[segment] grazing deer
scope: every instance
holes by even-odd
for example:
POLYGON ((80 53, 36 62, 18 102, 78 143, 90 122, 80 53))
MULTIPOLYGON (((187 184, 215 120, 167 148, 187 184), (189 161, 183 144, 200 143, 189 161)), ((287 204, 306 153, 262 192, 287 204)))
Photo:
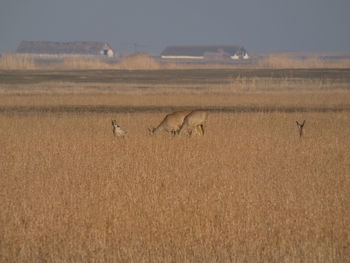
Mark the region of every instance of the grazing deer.
POLYGON ((121 127, 117 124, 116 120, 112 120, 112 127, 114 136, 122 137, 126 135, 127 132, 121 129, 121 127))
POLYGON ((301 138, 303 134, 303 128, 305 124, 306 120, 305 122, 305 119, 301 125, 297 120, 296 123, 299 129, 299 133, 300 137, 301 138))
POLYGON ((153 134, 160 131, 165 131, 175 135, 181 127, 185 118, 192 111, 177 111, 179 112, 174 112, 167 115, 165 117, 159 125, 155 128, 149 128, 149 133, 153 134))
POLYGON ((202 136, 203 134, 204 136, 204 129, 208 116, 207 112, 202 110, 197 110, 192 112, 186 116, 180 129, 178 133, 181 134, 186 133, 191 136, 193 131, 195 130, 199 130, 202 136))

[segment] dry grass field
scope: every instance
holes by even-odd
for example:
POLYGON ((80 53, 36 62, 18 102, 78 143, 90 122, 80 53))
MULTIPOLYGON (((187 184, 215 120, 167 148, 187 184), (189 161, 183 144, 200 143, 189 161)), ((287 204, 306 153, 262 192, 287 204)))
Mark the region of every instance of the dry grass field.
POLYGON ((95 56, 87 57, 74 55, 70 56, 64 56, 46 61, 30 54, 9 53, 5 53, 0 56, 0 70, 88 70, 146 70, 169 69, 211 69, 215 68, 220 69, 232 69, 249 68, 254 69, 258 68, 271 69, 320 69, 329 68, 346 69, 350 68, 350 63, 349 54, 345 53, 320 53, 308 52, 302 53, 274 52, 266 54, 254 54, 251 60, 235 63, 228 63, 224 61, 216 63, 193 63, 166 61, 161 61, 152 57, 150 54, 137 52, 124 57, 116 59, 112 63, 99 56, 95 56), (338 59, 329 59, 334 56, 338 59))
POLYGON ((208 94, 213 95, 226 94, 267 93, 295 93, 346 92, 350 91, 350 69, 228 69, 192 69, 190 70, 66 70, 62 71, 40 70, 36 71, 30 70, 17 71, 0 70, 0 94, 9 95, 55 94, 60 95, 84 94, 133 95, 176 94, 199 95, 208 94))
MULTIPOLYGON (((332 86, 312 92, 306 87, 298 92, 287 90, 269 93, 264 92, 220 93, 162 93, 148 92, 130 94, 77 92, 73 94, 50 92, 35 92, 36 83, 8 83, 3 75, 1 87, 14 85, 25 93, 3 92, 0 97, 0 262, 350 262, 350 95, 348 88, 332 91, 332 86), (210 110, 206 135, 189 138, 185 136, 173 137, 167 134, 148 135, 147 128, 156 126, 167 112, 186 108, 202 108, 210 110), (126 138, 114 138, 112 132, 111 119, 117 119, 119 125, 128 131, 126 138), (306 120, 304 136, 300 139, 295 121, 306 120)), ((72 86, 80 90, 82 84, 70 81, 72 86)))

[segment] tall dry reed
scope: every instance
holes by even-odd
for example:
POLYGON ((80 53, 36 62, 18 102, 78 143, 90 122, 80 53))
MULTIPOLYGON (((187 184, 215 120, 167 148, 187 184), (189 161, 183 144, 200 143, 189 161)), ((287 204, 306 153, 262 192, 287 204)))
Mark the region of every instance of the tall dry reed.
POLYGON ((95 69, 100 70, 107 69, 111 70, 115 69, 136 70, 174 69, 230 69, 249 68, 274 69, 297 68, 303 69, 322 68, 350 68, 350 60, 346 58, 343 59, 327 60, 315 55, 307 55, 303 58, 299 58, 295 55, 281 53, 271 54, 261 58, 254 58, 250 61, 242 63, 227 64, 223 63, 193 63, 166 61, 159 62, 146 53, 136 53, 120 59, 116 62, 107 61, 100 57, 91 57, 87 58, 82 56, 63 57, 55 62, 46 63, 43 59, 41 63, 36 63, 31 55, 10 54, 4 54, 0 60, 0 69, 11 70, 33 69, 72 70, 95 69))
POLYGON ((34 62, 34 61, 31 57, 24 55, 17 55, 9 53, 6 53, 1 55, 0 60, 0 69, 5 70, 32 70, 37 68, 37 66, 34 62))
POLYGON ((210 114, 206 136, 192 138, 163 135, 149 136, 146 128, 156 125, 164 114, 26 114, 0 114, 0 194, 0 261, 7 262, 255 262, 348 262, 350 241, 349 214, 350 165, 349 112, 334 113, 267 113, 210 114), (113 139, 110 122, 115 117, 119 124, 129 132, 126 139, 113 139), (304 137, 300 140, 295 120, 307 120, 304 137))
POLYGON ((54 69, 58 67, 62 69, 75 69, 79 70, 88 69, 112 69, 111 65, 108 64, 102 60, 97 58, 93 58, 75 57, 68 57, 64 58, 63 62, 52 65, 49 66, 54 69))
POLYGON ((117 64, 116 68, 120 69, 133 70, 151 70, 160 69, 161 65, 155 60, 145 53, 136 53, 129 56, 122 58, 118 64, 117 64))
POLYGON ((268 68, 275 69, 294 68, 306 69, 325 68, 350 68, 350 59, 346 59, 330 60, 320 58, 320 56, 312 55, 305 55, 304 57, 300 58, 295 55, 279 53, 277 54, 271 54, 260 60, 258 60, 256 66, 259 68, 268 68))

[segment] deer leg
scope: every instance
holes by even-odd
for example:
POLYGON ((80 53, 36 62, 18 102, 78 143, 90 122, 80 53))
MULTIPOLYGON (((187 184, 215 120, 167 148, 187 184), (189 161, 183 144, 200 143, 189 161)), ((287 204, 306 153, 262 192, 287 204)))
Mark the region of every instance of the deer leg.
POLYGON ((204 134, 204 125, 202 125, 204 124, 200 125, 200 129, 203 136, 204 134))
POLYGON ((202 135, 202 130, 201 132, 200 126, 195 126, 193 129, 193 133, 194 131, 196 135, 202 135))
POLYGON ((187 131, 189 136, 192 136, 193 130, 193 128, 189 128, 187 131))

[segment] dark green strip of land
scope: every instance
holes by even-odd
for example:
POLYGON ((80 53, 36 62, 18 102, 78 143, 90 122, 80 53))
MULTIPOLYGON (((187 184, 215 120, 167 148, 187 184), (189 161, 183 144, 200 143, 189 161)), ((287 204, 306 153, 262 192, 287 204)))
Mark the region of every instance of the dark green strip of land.
POLYGON ((350 69, 198 69, 194 70, 69 70, 55 71, 27 70, 23 71, 19 70, 12 70, 14 71, 4 70, 0 71, 0 84, 33 84, 47 82, 55 82, 86 83, 107 83, 130 84, 214 84, 228 82, 234 78, 258 78, 285 79, 306 79, 329 80, 337 82, 343 82, 350 83, 350 69))

